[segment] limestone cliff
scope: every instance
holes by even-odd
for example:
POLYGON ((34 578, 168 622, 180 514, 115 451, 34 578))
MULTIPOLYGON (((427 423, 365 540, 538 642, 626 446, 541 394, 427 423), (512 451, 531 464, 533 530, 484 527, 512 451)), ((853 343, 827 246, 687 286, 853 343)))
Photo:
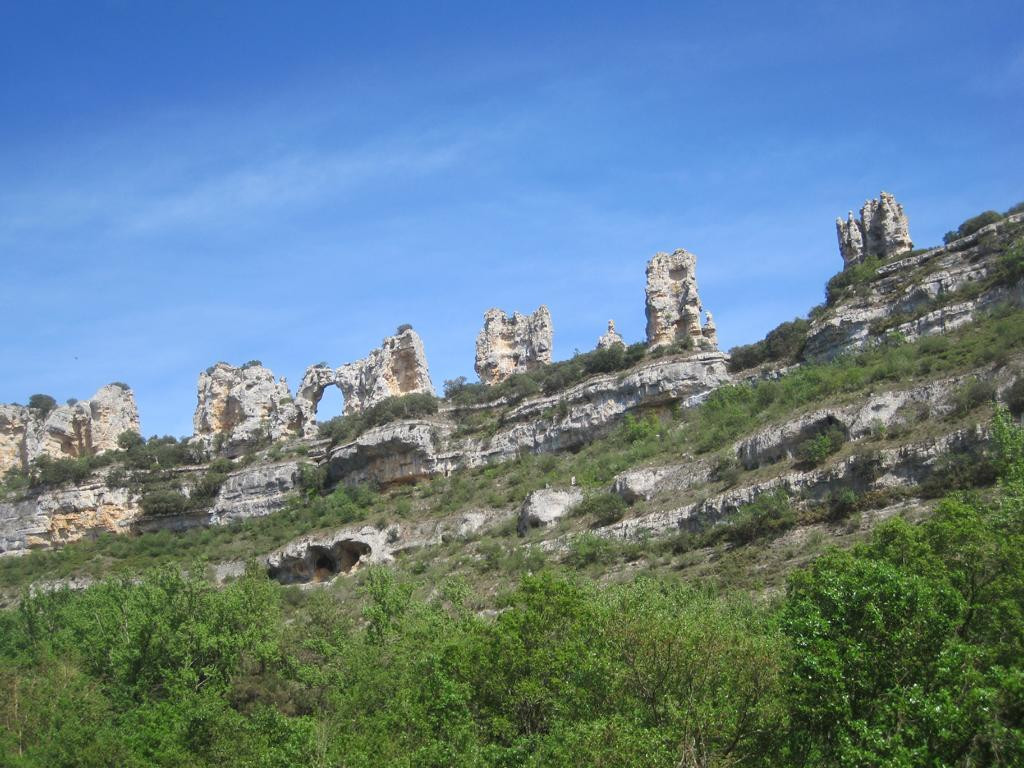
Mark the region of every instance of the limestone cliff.
POLYGON ((218 448, 229 454, 234 454, 268 440, 275 440, 299 434, 299 414, 284 378, 276 379, 270 370, 256 362, 236 367, 220 361, 199 375, 197 405, 193 419, 194 439, 208 449, 218 448))
POLYGON ((523 315, 517 312, 510 317, 502 310, 495 308, 488 310, 484 316, 484 325, 477 338, 476 345, 475 370, 483 383, 490 385, 498 384, 514 374, 527 372, 551 363, 553 329, 550 311, 543 305, 530 315, 523 315))
POLYGON ((133 393, 126 385, 115 383, 103 387, 87 400, 70 402, 46 412, 33 408, 17 405, 0 405, 0 475, 12 468, 24 470, 33 459, 44 455, 54 458, 72 458, 100 453, 117 448, 117 437, 124 432, 140 433, 139 416, 133 393))

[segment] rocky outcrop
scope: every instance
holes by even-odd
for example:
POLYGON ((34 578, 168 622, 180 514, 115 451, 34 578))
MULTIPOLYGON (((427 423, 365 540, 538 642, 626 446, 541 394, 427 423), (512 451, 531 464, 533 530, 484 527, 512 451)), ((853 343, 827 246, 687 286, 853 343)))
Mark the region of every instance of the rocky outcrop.
POLYGON ((208 449, 218 449, 231 456, 266 442, 296 435, 299 431, 299 414, 284 378, 276 379, 270 370, 255 361, 238 368, 221 361, 200 374, 198 385, 198 401, 193 420, 195 440, 208 449))
POLYGON ((368 430, 353 441, 333 449, 329 457, 329 473, 332 480, 350 484, 369 483, 384 485, 414 481, 438 474, 447 473, 457 465, 457 458, 450 455, 446 449, 447 437, 453 428, 449 425, 417 420, 387 424, 368 430))
POLYGON ((530 528, 534 528, 546 526, 565 516, 568 510, 583 500, 583 493, 578 487, 567 489, 540 489, 529 494, 520 509, 517 525, 517 532, 520 537, 525 536, 530 528))
POLYGON ((136 497, 125 487, 109 488, 102 477, 95 477, 74 487, 52 489, 32 494, 17 501, 0 503, 0 555, 40 548, 59 546, 101 532, 123 533, 128 531, 139 510, 136 497))
POLYGON ((391 557, 384 554, 385 533, 371 526, 366 526, 360 530, 339 534, 304 537, 270 554, 265 561, 268 576, 283 584, 323 583, 332 580, 335 576, 352 572, 360 565, 389 561, 391 557))
POLYGON ((599 337, 596 349, 603 350, 609 349, 615 346, 625 346, 622 336, 616 330, 614 320, 609 320, 606 333, 599 337))
POLYGON ((830 302, 825 311, 812 319, 803 355, 808 360, 830 359, 843 352, 858 348, 887 333, 895 333, 909 342, 923 336, 945 333, 972 322, 978 313, 1002 304, 1024 305, 1024 283, 1006 284, 994 279, 999 273, 999 258, 1010 242, 1020 236, 1024 214, 1016 214, 982 228, 978 232, 945 245, 898 259, 879 267, 872 278, 830 302))
POLYGON ((698 292, 696 278, 696 256, 685 250, 679 249, 670 254, 659 251, 648 263, 646 273, 646 308, 648 345, 653 348, 682 342, 689 347, 697 349, 716 349, 717 337, 713 323, 706 334, 700 321, 703 309, 698 292))
POLYGON ((366 358, 340 367, 336 372, 336 382, 344 397, 344 413, 351 414, 367 409, 388 398, 414 394, 434 394, 422 341, 417 333, 409 326, 403 326, 396 335, 384 339, 380 347, 372 351, 366 358))
MULTIPOLYGON (((662 535, 681 530, 695 530, 725 518, 763 494, 781 489, 793 498, 821 502, 831 499, 842 490, 852 488, 860 492, 871 490, 914 487, 942 471, 943 459, 951 454, 977 452, 989 437, 984 429, 976 427, 956 431, 944 436, 894 448, 879 450, 870 457, 851 456, 824 467, 802 471, 790 471, 740 487, 734 488, 666 510, 660 510, 624 520, 595 531, 598 536, 621 539, 662 535)), ((672 480, 672 473, 667 473, 666 479, 672 480)), ((659 492, 664 489, 657 487, 651 492, 659 492)), ((554 541, 548 546, 559 546, 554 541)))
POLYGON ((380 347, 374 350, 365 358, 333 369, 324 362, 308 367, 299 388, 295 400, 304 437, 311 438, 317 436, 317 407, 327 387, 336 385, 344 396, 344 414, 350 415, 367 409, 388 398, 414 394, 434 394, 423 344, 418 334, 410 326, 402 326, 395 335, 384 339, 380 347))
POLYGON ((908 221, 903 208, 890 193, 882 191, 878 200, 867 200, 861 210, 859 219, 855 219, 851 210, 846 221, 836 218, 836 225, 840 251, 845 269, 868 258, 875 257, 886 259, 910 252, 914 248, 910 237, 908 221))
POLYGON ((0 474, 12 468, 24 470, 34 458, 45 455, 54 458, 72 458, 100 453, 116 449, 118 436, 125 432, 140 433, 139 416, 133 393, 126 385, 115 383, 103 387, 87 400, 70 402, 46 412, 18 405, 0 405, 0 474))
POLYGON ((254 465, 232 472, 222 484, 210 513, 210 524, 225 524, 241 520, 269 515, 283 508, 291 491, 297 486, 300 469, 297 460, 279 463, 254 465))
POLYGON ((551 363, 553 328, 550 313, 546 306, 542 305, 532 314, 527 316, 516 312, 510 317, 502 310, 495 308, 488 310, 484 316, 484 325, 476 341, 475 370, 483 383, 489 385, 498 384, 514 374, 527 372, 551 363))

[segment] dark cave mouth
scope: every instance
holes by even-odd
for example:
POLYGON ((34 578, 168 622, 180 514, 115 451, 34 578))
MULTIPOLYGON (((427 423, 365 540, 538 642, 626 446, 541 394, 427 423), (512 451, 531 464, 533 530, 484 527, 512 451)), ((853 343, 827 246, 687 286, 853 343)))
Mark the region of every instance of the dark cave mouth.
POLYGON ((299 555, 282 558, 279 564, 268 568, 268 576, 282 584, 324 583, 339 575, 351 572, 361 561, 371 553, 371 547, 364 542, 345 539, 330 545, 311 544, 299 555))

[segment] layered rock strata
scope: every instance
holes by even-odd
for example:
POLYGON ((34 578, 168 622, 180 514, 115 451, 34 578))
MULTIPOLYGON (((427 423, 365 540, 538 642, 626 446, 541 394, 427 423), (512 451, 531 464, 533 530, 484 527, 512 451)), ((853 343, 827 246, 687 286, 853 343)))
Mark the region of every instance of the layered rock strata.
POLYGON ((33 459, 44 455, 54 458, 73 458, 116 449, 118 436, 125 432, 140 433, 138 409, 132 391, 125 385, 116 383, 102 387, 89 399, 55 407, 47 412, 19 405, 0 405, 0 475, 12 468, 24 470, 33 459))
POLYGON ((484 325, 476 340, 475 370, 483 383, 489 385, 498 384, 514 374, 527 372, 551 363, 553 332, 551 316, 547 307, 543 305, 530 315, 523 315, 517 312, 510 317, 502 310, 495 308, 488 310, 484 316, 484 325))
POLYGON ((299 414, 284 377, 276 380, 271 370, 256 362, 237 367, 223 362, 219 362, 199 375, 197 405, 193 420, 194 434, 193 439, 208 449, 218 449, 229 455, 234 455, 265 442, 293 436, 299 434, 299 414))
POLYGON ((681 360, 658 359, 626 372, 595 376, 555 395, 529 399, 507 410, 496 433, 489 437, 453 438, 453 425, 442 421, 411 420, 387 424, 367 431, 351 442, 331 449, 328 459, 332 478, 349 483, 371 482, 384 485, 415 480, 460 469, 509 460, 524 452, 541 453, 572 449, 588 443, 612 428, 629 411, 675 405, 685 408, 698 404, 713 390, 730 381, 723 353, 699 353, 681 360))
POLYGON ((867 200, 862 207, 857 220, 851 210, 846 220, 836 218, 836 226, 840 252, 846 269, 870 257, 888 258, 910 252, 914 247, 910 237, 908 220, 902 205, 890 194, 883 191, 877 200, 867 200))
POLYGON ((709 326, 707 333, 701 323, 703 308, 698 292, 696 277, 696 256, 685 250, 679 249, 671 253, 658 252, 648 263, 646 273, 646 299, 647 337, 648 345, 652 348, 669 345, 681 342, 696 349, 715 349, 717 345, 717 336, 709 314, 708 321, 709 326))

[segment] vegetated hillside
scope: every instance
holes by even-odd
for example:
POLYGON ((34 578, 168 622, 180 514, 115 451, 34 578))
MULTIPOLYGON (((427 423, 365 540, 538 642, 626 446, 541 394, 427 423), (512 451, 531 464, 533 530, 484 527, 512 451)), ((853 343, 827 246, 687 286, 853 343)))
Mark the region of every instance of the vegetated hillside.
POLYGON ((197 465, 188 445, 125 439, 120 451, 82 462, 40 462, 27 477, 9 476, 6 493, 13 498, 110 485, 138 495, 144 514, 136 536, 106 535, 0 560, 0 581, 13 601, 21 587, 35 584, 36 594, 0 616, 0 753, 13 765, 637 765, 1016 765, 1024 761, 1024 538, 1024 376, 1024 251, 1019 214, 960 231, 946 246, 888 262, 855 265, 830 282, 827 305, 731 357, 735 381, 691 398, 651 390, 653 380, 687 381, 717 362, 683 348, 658 357, 639 347, 582 356, 486 389, 453 381, 444 402, 421 396, 391 401, 324 426, 322 441, 277 444, 242 458, 197 465), (209 527, 210 517, 245 503, 260 515, 209 527), (501 453, 527 428, 543 450, 501 453), (295 466, 296 491, 268 493, 285 468, 295 466), (625 416, 606 425, 586 420, 610 402, 625 416), (242 501, 223 507, 225 488, 242 501))

